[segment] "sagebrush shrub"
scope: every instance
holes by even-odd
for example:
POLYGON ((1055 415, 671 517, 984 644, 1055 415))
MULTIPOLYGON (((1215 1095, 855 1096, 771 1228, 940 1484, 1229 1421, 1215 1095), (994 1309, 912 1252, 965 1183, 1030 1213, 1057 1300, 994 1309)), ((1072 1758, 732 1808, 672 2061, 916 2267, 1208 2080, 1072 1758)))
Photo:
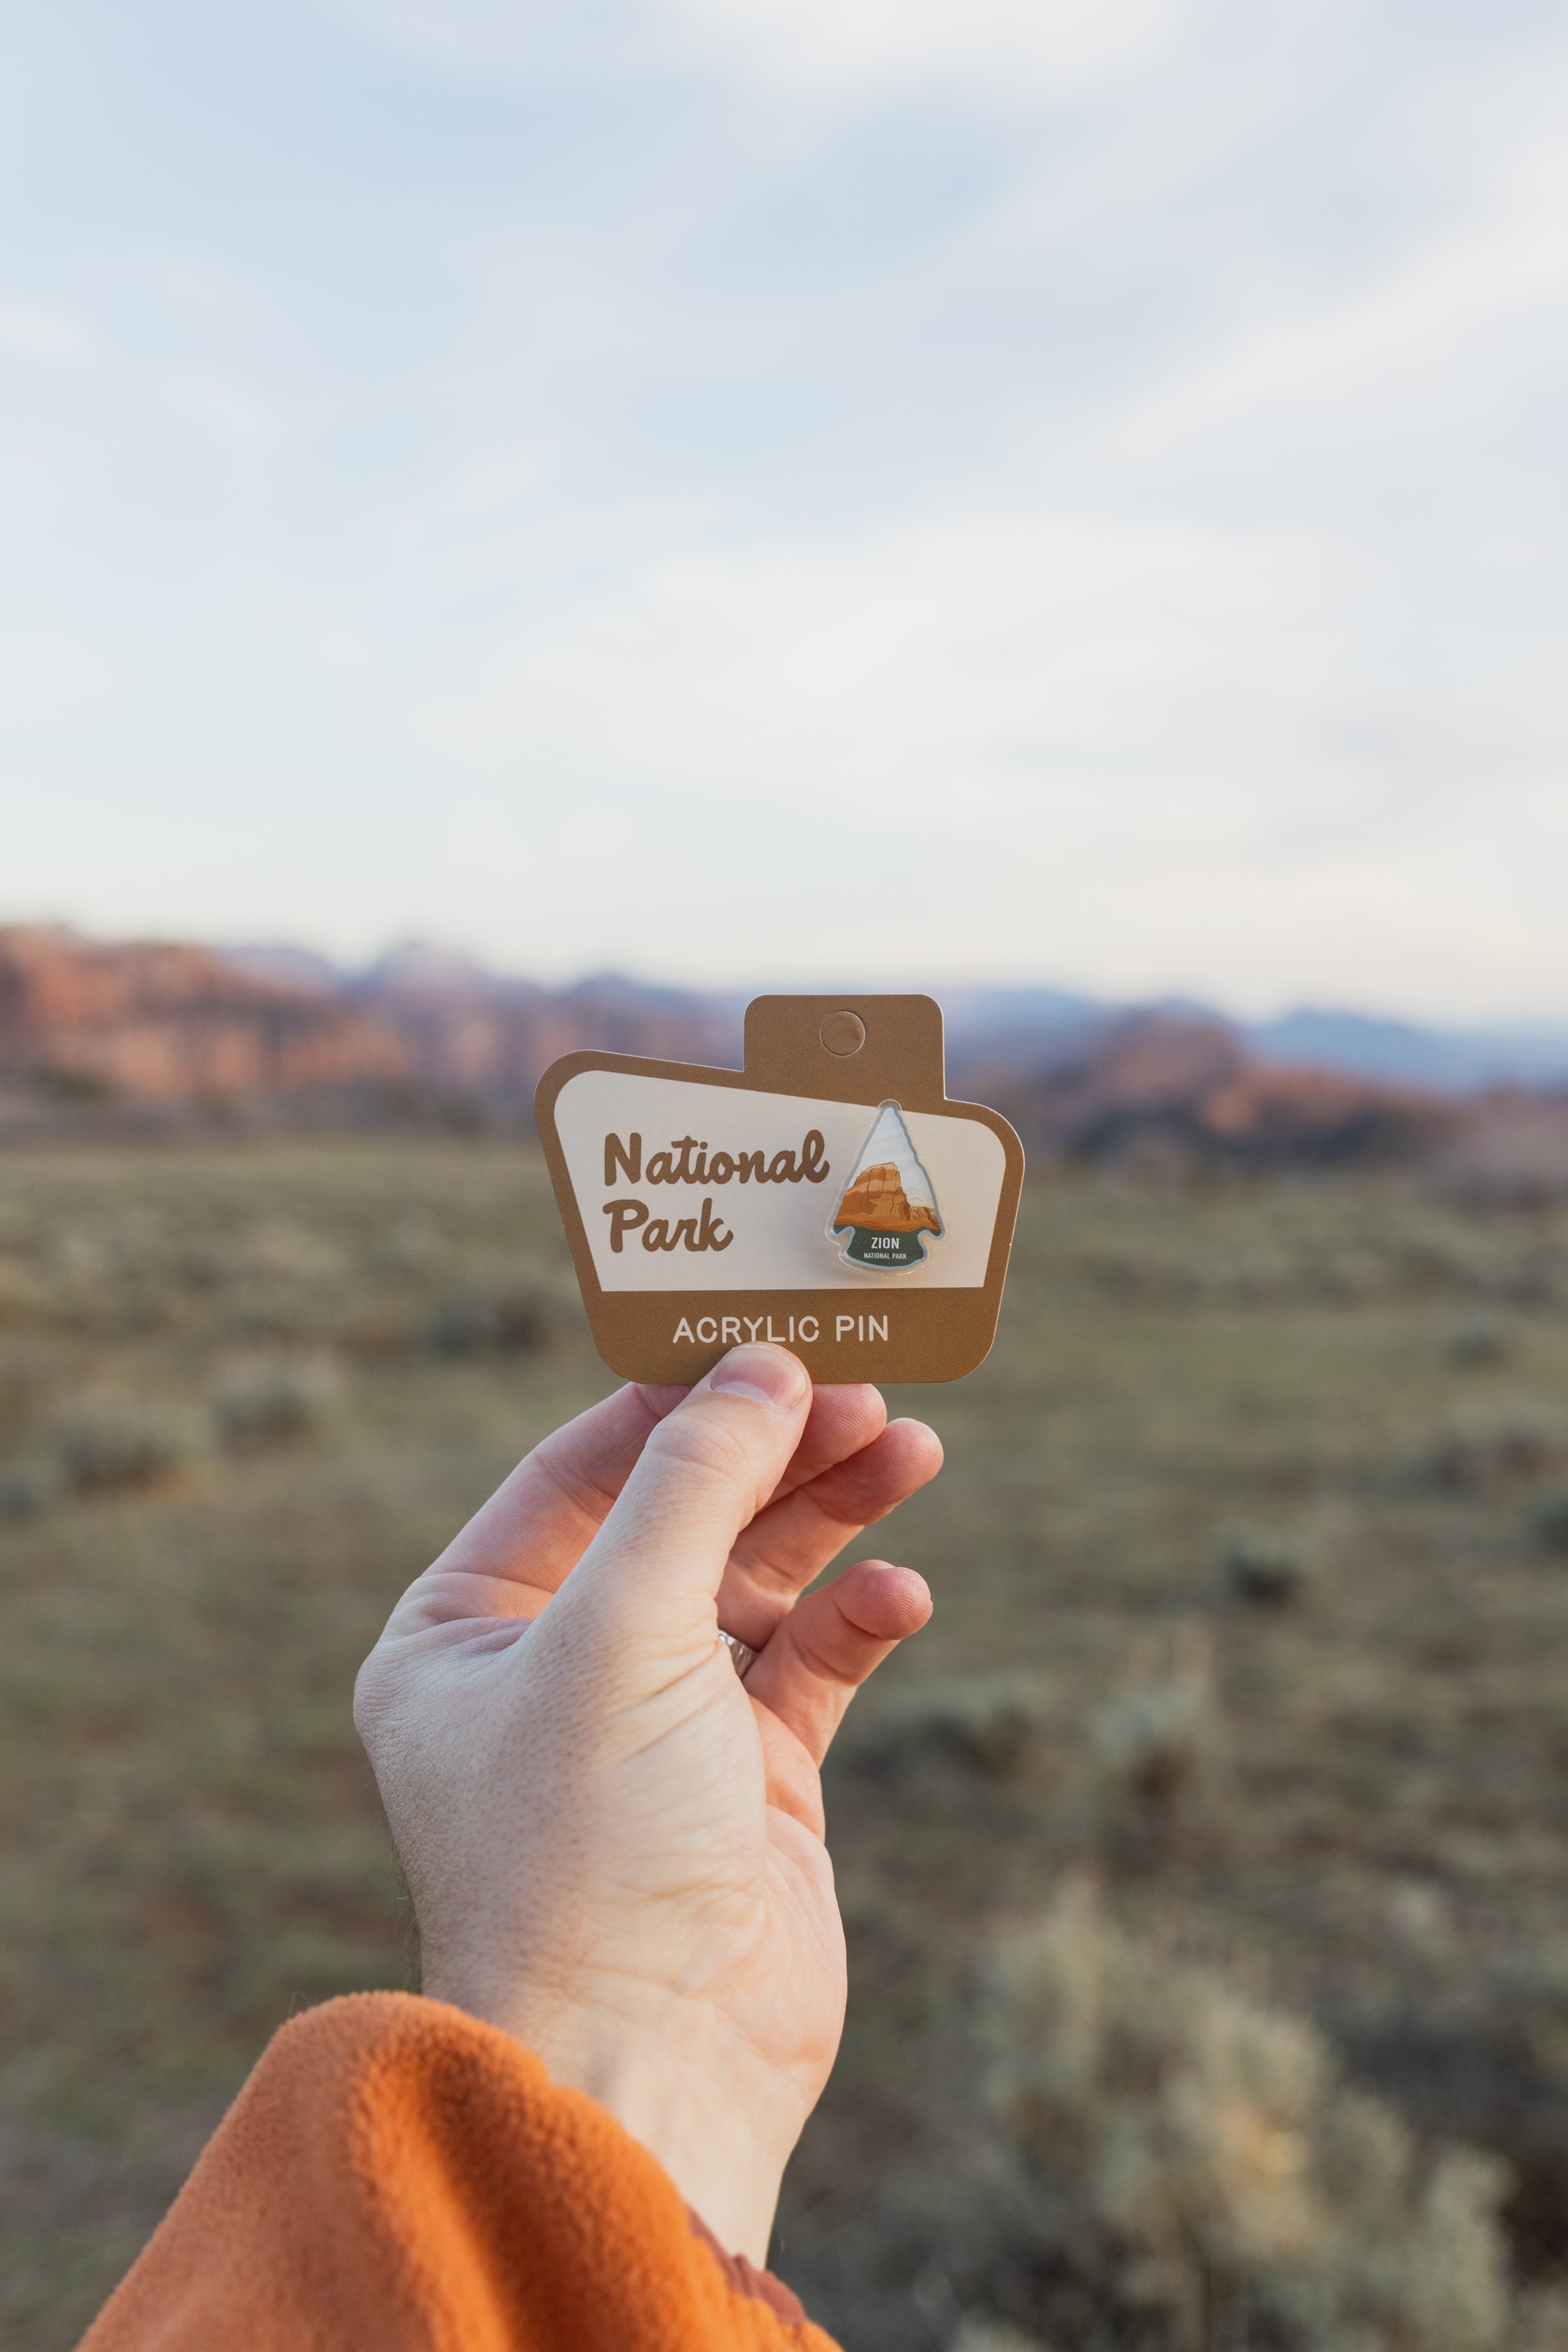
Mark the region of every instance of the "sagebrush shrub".
POLYGON ((1423 1457, 1422 1467, 1432 1483, 1453 1489, 1472 1489, 1541 1475, 1568 1460, 1568 1425, 1560 1413, 1527 1400, 1458 1415, 1438 1431, 1423 1457))
POLYGON ((82 1401, 56 1426, 53 1435, 55 1455, 66 1483, 80 1493, 131 1488, 157 1484, 186 1468, 202 1451, 202 1434, 195 1417, 181 1407, 108 1395, 82 1401))
POLYGON ((493 1287, 469 1286, 451 1292, 437 1305, 426 1330, 426 1344, 435 1354, 462 1356, 488 1351, 540 1352, 548 1348, 561 1319, 554 1299, 542 1288, 528 1285, 502 1285, 493 1287))
POLYGON ((1128 1807, 1150 1818, 1168 1816, 1192 1794, 1206 1776, 1217 1753, 1219 1717, 1213 1687, 1212 1646, 1201 1628, 1184 1627, 1165 1664, 1157 1663, 1146 1651, 1135 1656, 1124 1688, 1100 1707, 1090 1723, 1091 1748, 1103 1798, 1114 1807, 1128 1807))
POLYGON ((52 1463, 46 1461, 26 1461, 0 1467, 0 1521, 22 1521, 37 1517, 49 1506, 59 1489, 59 1473, 52 1463))
POLYGON ((844 1739, 839 1760, 867 1772, 901 1771, 930 1763, 954 1765, 983 1779, 1005 1780, 1018 1777, 1038 1751, 1058 1712, 1050 1687, 1037 1676, 996 1673, 941 1678, 914 1684, 864 1715, 844 1739))
POLYGON ((1514 1335, 1510 1326, 1493 1316, 1473 1315, 1462 1318, 1451 1326, 1447 1336, 1446 1351, 1451 1362, 1464 1370, 1483 1369, 1505 1360, 1513 1351, 1514 1335))
POLYGON ((1310 1580, 1310 1566, 1302 1549, 1285 1538, 1245 1529, 1233 1534, 1222 1544, 1220 1559, 1222 1574, 1230 1591, 1240 1600, 1266 1607, 1284 1607, 1300 1599, 1310 1580))
POLYGON ((1037 2187, 1048 2233, 1106 2279, 1106 2294, 1125 2307, 1163 2315, 1180 2352, 1207 2352, 1212 2342, 1252 2339, 1291 2352, 1496 2352, 1509 2340, 1510 2302, 1499 2210, 1509 2177, 1494 2158, 1455 2146, 1419 2161, 1411 2136, 1390 2106, 1345 2084, 1322 2038, 1308 2023, 1264 2005, 1210 1970, 1180 1963, 1108 1921, 1092 1887, 1072 1884, 1039 1925, 997 1948, 993 1980, 991 2095, 1019 2159, 1037 2187))
POLYGON ((322 1425, 342 1391, 341 1374, 334 1360, 324 1352, 305 1355, 247 1360, 232 1365, 217 1384, 212 1398, 213 1419, 221 1439, 233 1446, 261 1444, 301 1435, 322 1425))
POLYGON ((1026 2336, 1007 2324, 973 2314, 964 2316, 948 2352, 1052 2352, 1052 2347, 1037 2337, 1026 2336))
POLYGON ((1532 1532, 1540 1548, 1554 1554, 1568 1555, 1568 1490, 1559 1490, 1540 1497, 1531 1514, 1532 1532))

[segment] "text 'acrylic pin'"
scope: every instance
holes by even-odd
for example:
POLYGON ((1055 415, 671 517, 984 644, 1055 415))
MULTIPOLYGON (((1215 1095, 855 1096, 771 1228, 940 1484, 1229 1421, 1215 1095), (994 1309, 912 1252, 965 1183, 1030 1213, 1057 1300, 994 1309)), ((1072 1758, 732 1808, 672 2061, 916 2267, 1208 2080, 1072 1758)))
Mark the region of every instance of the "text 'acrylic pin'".
POLYGON ((940 1381, 959 1378, 982 1361, 994 1336, 1023 1173, 1022 1145, 998 1113, 946 1099, 941 1008, 927 996, 779 996, 757 998, 746 1011, 744 1068, 737 1072, 593 1051, 568 1055, 547 1070, 535 1095, 536 1117, 597 1349, 623 1377, 656 1382, 696 1382, 731 1345, 765 1339, 793 1349, 817 1381, 940 1381))

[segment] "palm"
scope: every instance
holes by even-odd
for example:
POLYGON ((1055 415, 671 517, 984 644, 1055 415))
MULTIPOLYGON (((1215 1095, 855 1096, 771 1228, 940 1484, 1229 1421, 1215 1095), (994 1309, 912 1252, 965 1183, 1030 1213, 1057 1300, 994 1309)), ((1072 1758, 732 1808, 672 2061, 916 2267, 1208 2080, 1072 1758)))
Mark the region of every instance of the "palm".
POLYGON ((714 1405, 674 1412, 687 1392, 623 1390, 537 1449, 403 1599, 362 1676, 358 1707, 421 1925, 426 1985, 545 2051, 559 2072, 599 2090, 585 2048, 605 2018, 640 2019, 644 2038, 700 2052, 704 2065, 744 2084, 777 2144, 790 2146, 829 2071, 842 2023, 846 1966, 816 1769, 857 1685, 930 1610, 923 1584, 909 1571, 866 1561, 816 1592, 806 1590, 848 1539, 935 1472, 941 1449, 920 1423, 887 1424, 874 1390, 820 1390, 807 1406, 803 1383, 798 1412, 757 1418, 740 1447, 714 1405), (715 1633, 720 1623, 761 1652, 742 1685, 715 1633))

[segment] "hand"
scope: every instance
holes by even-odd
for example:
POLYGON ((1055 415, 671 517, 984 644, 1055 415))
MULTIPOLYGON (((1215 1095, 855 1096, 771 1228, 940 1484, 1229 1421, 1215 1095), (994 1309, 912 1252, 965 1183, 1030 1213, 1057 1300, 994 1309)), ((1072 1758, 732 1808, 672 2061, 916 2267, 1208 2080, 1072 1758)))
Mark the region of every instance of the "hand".
POLYGON ((936 1473, 942 1449, 922 1423, 893 1423, 872 1388, 812 1388, 800 1362, 780 1348, 737 1349, 694 1391, 626 1387, 542 1444, 403 1598, 360 1675, 354 1705, 420 1924, 424 1990, 510 2032, 541 2055, 554 2078, 588 2091, 654 2152, 721 2242, 763 2263, 784 2165, 828 2075, 842 2031, 846 1967, 816 1769, 857 1686, 930 1612, 930 1593, 914 1571, 867 1560, 820 1591, 799 1596, 848 1540, 936 1473), (763 1650, 742 1685, 718 1624, 763 1650))

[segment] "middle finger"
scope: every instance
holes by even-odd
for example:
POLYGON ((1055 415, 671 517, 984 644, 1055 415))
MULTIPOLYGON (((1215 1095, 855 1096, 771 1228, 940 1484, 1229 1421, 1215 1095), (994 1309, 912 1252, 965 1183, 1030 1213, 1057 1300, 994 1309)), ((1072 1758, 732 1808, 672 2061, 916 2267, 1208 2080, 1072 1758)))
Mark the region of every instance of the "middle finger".
POLYGON ((732 1549, 718 1595, 719 1622, 725 1630, 756 1647, 765 1642, 805 1589, 868 1526, 884 1517, 938 1473, 943 1452, 935 1433, 920 1422, 905 1420, 890 1423, 871 1442, 792 1492, 773 1500, 744 1530, 732 1549))

